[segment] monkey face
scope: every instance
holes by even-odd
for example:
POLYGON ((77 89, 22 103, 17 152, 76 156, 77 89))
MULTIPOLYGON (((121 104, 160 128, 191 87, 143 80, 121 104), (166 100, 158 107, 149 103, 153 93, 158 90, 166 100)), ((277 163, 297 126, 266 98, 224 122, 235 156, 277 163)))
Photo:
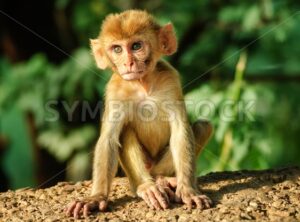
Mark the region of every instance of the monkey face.
POLYGON ((125 40, 115 41, 111 43, 107 50, 109 58, 114 67, 115 71, 120 74, 123 79, 128 80, 133 80, 140 79, 146 75, 147 73, 152 71, 150 64, 151 58, 151 49, 150 43, 146 41, 139 38, 132 38, 125 40))
POLYGON ((163 55, 170 55, 176 52, 177 46, 177 42, 174 30, 172 24, 170 23, 162 27, 156 23, 153 17, 145 11, 131 10, 124 13, 109 15, 104 21, 101 27, 101 31, 97 39, 91 39, 91 46, 97 65, 101 69, 112 68, 114 72, 118 74, 125 80, 134 80, 143 78, 148 73, 152 73, 159 58, 163 55))

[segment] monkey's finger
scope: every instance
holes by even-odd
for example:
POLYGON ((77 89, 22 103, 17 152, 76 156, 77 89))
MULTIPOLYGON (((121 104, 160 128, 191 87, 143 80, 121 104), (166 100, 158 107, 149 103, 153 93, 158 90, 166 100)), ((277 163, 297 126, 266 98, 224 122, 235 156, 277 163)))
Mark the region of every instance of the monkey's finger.
POLYGON ((170 203, 170 200, 168 194, 165 189, 165 188, 159 186, 158 189, 160 193, 161 193, 167 204, 167 208, 170 203))
POLYGON ((166 201, 165 197, 168 198, 167 195, 163 189, 161 191, 157 188, 156 187, 151 191, 153 192, 161 207, 161 208, 166 209, 167 209, 168 205, 167 200, 166 201))
POLYGON ((208 201, 207 199, 203 199, 202 202, 204 203, 205 209, 207 209, 211 207, 211 206, 208 201))
POLYGON ((171 202, 175 202, 176 199, 175 194, 169 187, 165 187, 167 188, 164 188, 169 198, 170 203, 171 202))
POLYGON ((76 219, 79 218, 81 209, 82 209, 83 205, 83 203, 81 202, 77 202, 77 203, 73 212, 74 219, 75 217, 76 219))
POLYGON ((195 203, 197 208, 202 210, 204 208, 203 204, 205 203, 202 203, 203 198, 202 200, 199 196, 195 196, 192 198, 195 203))
POLYGON ((72 202, 65 210, 65 211, 67 215, 67 216, 71 216, 74 209, 77 203, 76 201, 72 202))
POLYGON ((160 210, 161 208, 161 207, 157 199, 156 198, 154 193, 150 190, 146 193, 148 193, 148 196, 152 205, 155 209, 160 210))
POLYGON ((91 205, 89 204, 85 204, 83 207, 83 215, 84 217, 88 217, 88 216, 90 213, 91 205))
POLYGON ((213 201, 208 197, 206 195, 206 198, 211 208, 212 204, 213 206, 213 201))
POLYGON ((153 205, 152 205, 150 200, 147 194, 145 193, 143 193, 142 196, 143 199, 146 203, 151 209, 154 209, 153 205))
POLYGON ((193 203, 191 198, 190 197, 186 197, 181 200, 186 204, 188 209, 191 210, 192 208, 193 203))
POLYGON ((202 202, 203 202, 206 209, 210 208, 212 206, 212 202, 207 196, 203 195, 200 196, 201 200, 202 198, 202 202))
POLYGON ((98 203, 97 201, 94 201, 84 204, 83 209, 83 213, 84 217, 86 217, 90 214, 91 210, 93 210, 97 207, 98 203))
POLYGON ((105 211, 107 208, 107 201, 105 200, 101 200, 99 203, 99 210, 101 211, 105 211))

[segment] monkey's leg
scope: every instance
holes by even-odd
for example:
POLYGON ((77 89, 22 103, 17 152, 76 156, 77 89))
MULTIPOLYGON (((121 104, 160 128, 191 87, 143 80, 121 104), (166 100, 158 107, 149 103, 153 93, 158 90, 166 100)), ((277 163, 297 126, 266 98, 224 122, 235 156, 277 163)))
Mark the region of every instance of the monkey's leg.
MULTIPOLYGON (((167 150, 165 154, 153 168, 150 173, 156 178, 156 183, 164 187, 168 187, 172 189, 173 190, 175 190, 177 186, 177 182, 176 177, 174 177, 175 173, 175 169, 173 163, 171 151, 170 151, 168 147, 167 150)), ((192 125, 192 129, 194 134, 196 143, 195 152, 197 158, 209 140, 213 132, 213 127, 210 122, 203 120, 198 120, 192 125)))
POLYGON ((121 139, 122 148, 121 148, 119 157, 120 161, 122 167, 129 179, 131 186, 132 190, 136 192, 138 196, 142 198, 147 204, 147 205, 153 209, 164 209, 168 207, 169 201, 168 195, 164 189, 159 185, 155 183, 153 178, 150 174, 145 165, 146 158, 145 157, 140 144, 135 133, 132 129, 128 128, 123 132, 121 139))
MULTIPOLYGON (((192 126, 192 130, 195 138, 195 151, 196 161, 197 159, 204 148, 206 144, 207 144, 213 133, 213 127, 211 123, 209 121, 205 120, 199 120, 195 122, 194 122, 192 126)), ((209 198, 205 195, 201 195, 198 197, 200 197, 202 204, 200 204, 202 208, 209 208, 212 206, 212 202, 210 198, 209 198)))
POLYGON ((213 127, 211 123, 209 121, 205 120, 197 120, 197 121, 193 123, 192 128, 194 135, 196 144, 195 151, 196 157, 198 157, 206 144, 207 144, 210 138, 213 133, 213 127))
MULTIPOLYGON (((197 158, 209 140, 213 132, 213 127, 210 122, 203 120, 197 120, 192 126, 192 128, 195 138, 196 145, 195 150, 195 154, 197 158)), ((172 176, 175 174, 175 170, 172 159, 172 155, 168 147, 163 157, 161 158, 160 159, 158 163, 154 165, 153 169, 151 170, 151 174, 155 176, 159 175, 162 176, 172 176)))

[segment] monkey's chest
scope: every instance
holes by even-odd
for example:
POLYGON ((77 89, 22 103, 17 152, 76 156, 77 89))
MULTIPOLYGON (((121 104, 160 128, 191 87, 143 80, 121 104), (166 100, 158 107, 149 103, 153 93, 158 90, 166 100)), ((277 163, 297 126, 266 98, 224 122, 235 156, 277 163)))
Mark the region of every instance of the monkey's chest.
POLYGON ((154 100, 144 100, 135 104, 135 110, 134 115, 132 119, 134 121, 129 121, 131 126, 134 130, 140 142, 144 149, 145 149, 150 153, 153 158, 158 154, 160 150, 164 149, 169 143, 170 137, 170 126, 167 115, 163 108, 163 104, 154 100))

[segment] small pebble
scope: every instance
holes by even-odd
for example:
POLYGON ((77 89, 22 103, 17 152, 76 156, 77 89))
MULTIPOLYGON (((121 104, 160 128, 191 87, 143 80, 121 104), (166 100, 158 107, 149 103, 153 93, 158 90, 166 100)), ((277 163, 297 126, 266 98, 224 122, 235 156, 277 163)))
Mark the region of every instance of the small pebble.
POLYGON ((258 204, 256 202, 252 201, 249 203, 249 206, 254 207, 252 208, 257 209, 258 208, 258 204))

